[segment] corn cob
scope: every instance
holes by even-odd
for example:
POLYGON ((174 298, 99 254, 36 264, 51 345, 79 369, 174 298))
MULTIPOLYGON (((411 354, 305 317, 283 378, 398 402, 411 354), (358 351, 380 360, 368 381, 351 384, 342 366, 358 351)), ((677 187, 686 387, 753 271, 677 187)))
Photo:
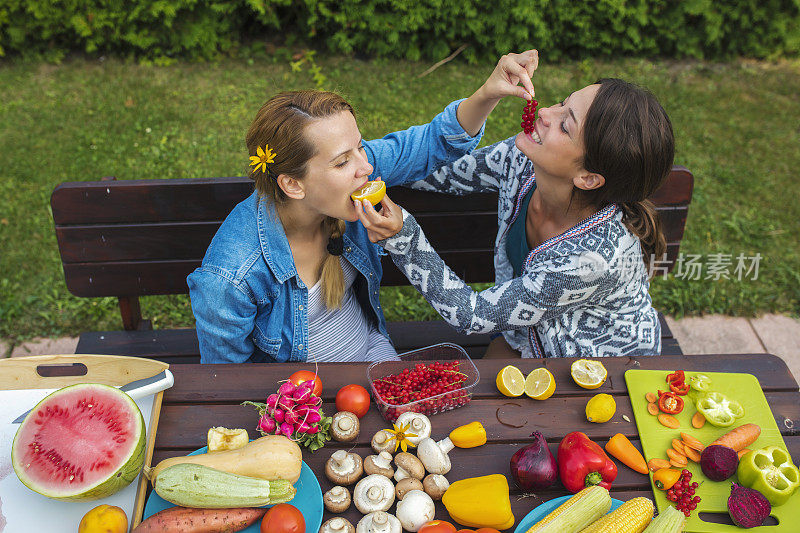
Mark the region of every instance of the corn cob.
POLYGON ((642 497, 636 497, 624 503, 617 509, 601 518, 580 532, 583 533, 642 533, 651 521, 653 517, 654 509, 653 503, 650 499, 642 497))
POLYGON ((608 512, 611 506, 611 500, 608 489, 595 485, 581 490, 529 529, 526 533, 577 533, 608 512))
POLYGON ((686 518, 683 512, 679 511, 674 506, 669 506, 655 518, 645 530, 644 533, 682 533, 686 518))

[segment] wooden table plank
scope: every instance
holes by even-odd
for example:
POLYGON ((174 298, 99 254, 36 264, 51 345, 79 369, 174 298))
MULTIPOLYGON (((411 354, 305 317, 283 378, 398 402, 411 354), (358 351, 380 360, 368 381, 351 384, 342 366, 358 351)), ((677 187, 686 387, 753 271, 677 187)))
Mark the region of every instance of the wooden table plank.
MULTIPOLYGON (((513 362, 525 373, 543 365, 556 377, 557 388, 554 397, 591 394, 603 392, 615 395, 627 395, 623 372, 631 368, 652 369, 681 368, 688 371, 727 372, 747 372, 757 376, 765 391, 798 391, 798 385, 784 361, 776 356, 768 354, 698 355, 643 357, 635 359, 626 357, 602 359, 610 376, 602 387, 594 391, 587 391, 577 386, 570 377, 569 368, 574 359, 559 358, 551 359, 520 359, 513 362)), ((264 364, 234 365, 176 365, 170 368, 175 376, 175 385, 165 393, 164 403, 187 402, 209 403, 238 402, 264 397, 277 389, 277 383, 299 369, 314 370, 314 364, 264 364)), ((366 384, 366 365, 358 363, 319 364, 319 373, 323 381, 323 399, 331 401, 340 387, 350 383, 366 384)), ((476 365, 482 378, 474 390, 475 398, 501 398, 494 384, 495 375, 510 360, 475 360, 476 365)))
MULTIPOLYGON (((478 419, 486 426, 489 442, 481 448, 451 451, 454 468, 447 476, 450 481, 500 472, 510 478, 509 461, 514 452, 531 441, 530 433, 537 429, 544 434, 554 455, 560 439, 569 431, 582 430, 602 446, 615 433, 625 433, 638 448, 639 440, 624 380, 624 372, 630 368, 691 370, 752 373, 759 379, 776 421, 793 456, 800 456, 800 395, 797 383, 782 360, 772 355, 741 354, 718 356, 673 356, 603 359, 610 376, 602 388, 589 391, 576 386, 569 375, 570 359, 526 360, 513 361, 524 373, 544 365, 554 374, 557 384, 556 394, 545 403, 523 398, 505 398, 495 389, 494 376, 509 360, 476 360, 482 378, 469 405, 434 417, 434 438, 442 438, 455 426, 478 419), (614 394, 618 410, 613 420, 605 424, 590 424, 585 419, 584 411, 587 398, 599 392, 614 394), (517 420, 527 422, 520 428, 507 427, 497 420, 498 409, 504 421, 517 420)), ((153 462, 187 453, 205 445, 207 431, 210 426, 245 427, 256 437, 257 414, 253 408, 239 405, 243 400, 262 400, 277 388, 277 383, 299 368, 314 369, 313 365, 274 364, 270 365, 174 365, 175 386, 165 393, 153 462)), ((352 449, 363 456, 370 454, 368 443, 374 433, 387 425, 374 405, 361 421, 361 433, 355 443, 347 444, 332 442, 316 453, 303 452, 304 459, 316 474, 324 492, 333 485, 324 477, 324 464, 335 449, 352 449)), ((332 399, 336 391, 347 383, 366 383, 366 364, 318 365, 324 384, 324 408, 328 415, 335 410, 332 399)), ((637 496, 652 497, 648 477, 620 465, 612 496, 624 500, 637 496)), ((560 484, 535 495, 524 495, 512 482, 512 508, 518 523, 534 506, 566 493, 560 484)), ((356 524, 362 515, 352 506, 344 516, 356 524)), ((437 503, 437 519, 450 519, 442 505, 437 503)), ((326 511, 324 520, 334 517, 326 511)))

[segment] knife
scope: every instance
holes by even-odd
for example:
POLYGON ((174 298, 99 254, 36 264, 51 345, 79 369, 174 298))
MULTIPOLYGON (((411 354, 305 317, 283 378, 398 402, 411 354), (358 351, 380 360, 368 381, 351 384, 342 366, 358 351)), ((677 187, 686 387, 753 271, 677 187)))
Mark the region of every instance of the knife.
MULTIPOLYGON (((120 389, 128 394, 132 399, 136 400, 161 391, 171 387, 174 383, 174 376, 167 368, 161 372, 153 376, 133 381, 123 385, 120 389)), ((21 423, 33 409, 33 407, 15 419, 12 423, 15 424, 21 423)))

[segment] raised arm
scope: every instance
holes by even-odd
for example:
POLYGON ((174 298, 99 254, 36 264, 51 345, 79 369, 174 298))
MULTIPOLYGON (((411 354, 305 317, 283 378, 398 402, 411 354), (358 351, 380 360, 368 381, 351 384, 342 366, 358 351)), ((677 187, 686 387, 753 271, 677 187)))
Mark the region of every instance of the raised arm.
POLYGON ((534 325, 540 321, 561 315, 570 309, 598 299, 613 289, 613 280, 609 273, 609 266, 597 253, 582 260, 570 257, 538 263, 534 270, 504 283, 479 292, 475 291, 454 273, 431 246, 413 216, 403 210, 403 227, 397 234, 378 243, 391 254, 393 261, 409 280, 447 322, 462 333, 487 333, 521 328, 534 325))

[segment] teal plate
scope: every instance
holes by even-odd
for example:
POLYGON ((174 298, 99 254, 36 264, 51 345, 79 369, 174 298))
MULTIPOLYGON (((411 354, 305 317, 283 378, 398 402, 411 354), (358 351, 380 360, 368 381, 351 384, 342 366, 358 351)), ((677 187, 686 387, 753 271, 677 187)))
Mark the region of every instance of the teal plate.
MULTIPOLYGON (((514 533, 525 533, 534 525, 570 498, 572 495, 555 498, 541 504, 528 513, 519 523, 514 533)), ((617 499, 612 498, 612 504, 609 512, 614 510, 624 503, 617 499)))
MULTIPOLYGON (((295 496, 289 503, 297 508, 303 515, 306 525, 306 533, 318 533, 323 517, 323 497, 321 488, 316 477, 308 465, 304 461, 302 464, 300 477, 294 486, 298 491, 295 496)), ((158 512, 174 506, 173 504, 161 498, 156 492, 152 491, 146 502, 143 518, 147 518, 158 512)), ((260 520, 251 526, 243 530, 242 533, 260 533, 260 520)), ((207 446, 188 454, 194 455, 206 452, 207 446)))

